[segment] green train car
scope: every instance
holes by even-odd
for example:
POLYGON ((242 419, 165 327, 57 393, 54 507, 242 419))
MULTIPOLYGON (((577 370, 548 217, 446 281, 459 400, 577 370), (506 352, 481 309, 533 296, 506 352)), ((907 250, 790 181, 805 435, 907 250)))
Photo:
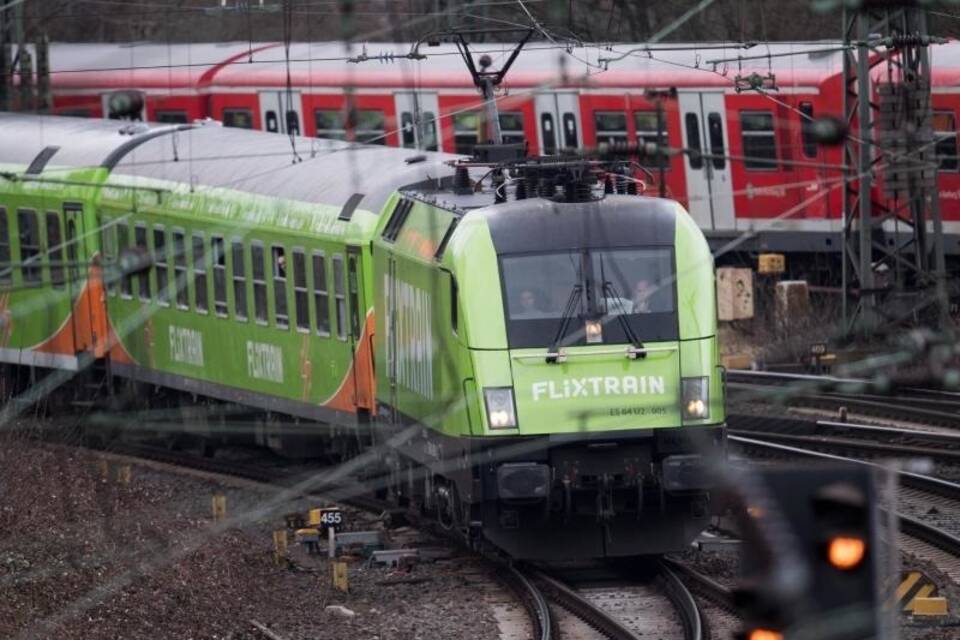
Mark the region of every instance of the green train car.
POLYGON ((722 463, 725 443, 722 371, 718 360, 713 262, 703 235, 679 203, 604 190, 602 167, 588 163, 514 162, 507 175, 495 167, 439 154, 276 136, 214 126, 151 127, 51 118, 0 116, 0 211, 6 212, 0 237, 0 289, 11 301, 0 318, 6 341, 0 359, 21 376, 23 367, 83 368, 91 360, 151 404, 181 407, 193 432, 213 442, 237 436, 236 428, 205 417, 210 404, 244 407, 251 416, 245 437, 293 457, 374 451, 390 494, 409 507, 428 511, 472 540, 485 540, 520 558, 625 556, 680 550, 702 530, 709 513, 710 465, 722 463), (78 338, 56 341, 60 361, 37 354, 63 326, 78 338), (78 227, 59 244, 56 225, 69 224, 71 211, 78 227), (37 232, 27 214, 37 212, 37 232))

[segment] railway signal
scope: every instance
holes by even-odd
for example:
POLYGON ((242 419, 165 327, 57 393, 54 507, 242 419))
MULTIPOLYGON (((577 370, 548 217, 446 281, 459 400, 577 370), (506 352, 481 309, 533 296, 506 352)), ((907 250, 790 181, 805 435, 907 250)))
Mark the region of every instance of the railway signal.
POLYGON ((790 532, 798 560, 804 565, 797 572, 781 565, 778 541, 760 539, 761 520, 770 516, 764 509, 748 509, 750 520, 745 537, 744 575, 747 586, 736 595, 747 624, 741 636, 744 640, 786 640, 803 637, 814 637, 824 640, 856 640, 878 637, 881 628, 879 622, 879 560, 873 471, 864 467, 847 465, 816 468, 785 468, 763 472, 762 480, 790 532), (782 588, 785 583, 792 583, 792 589, 782 588))

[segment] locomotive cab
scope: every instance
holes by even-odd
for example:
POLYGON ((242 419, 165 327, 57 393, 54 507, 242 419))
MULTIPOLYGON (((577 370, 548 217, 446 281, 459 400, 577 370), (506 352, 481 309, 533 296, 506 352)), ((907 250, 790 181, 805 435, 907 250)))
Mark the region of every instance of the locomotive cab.
POLYGON ((703 529, 709 516, 710 466, 719 462, 724 450, 724 408, 717 346, 713 262, 706 240, 687 212, 675 201, 634 195, 597 193, 598 181, 585 177, 577 190, 536 190, 541 197, 524 197, 509 185, 495 195, 463 179, 462 172, 456 179, 408 188, 389 206, 373 245, 375 304, 384 311, 376 318, 377 416, 386 434, 414 426, 413 434, 394 461, 397 493, 438 512, 443 522, 473 530, 517 558, 598 557, 660 553, 682 549, 703 529), (432 470, 423 482, 412 480, 416 465, 432 470))

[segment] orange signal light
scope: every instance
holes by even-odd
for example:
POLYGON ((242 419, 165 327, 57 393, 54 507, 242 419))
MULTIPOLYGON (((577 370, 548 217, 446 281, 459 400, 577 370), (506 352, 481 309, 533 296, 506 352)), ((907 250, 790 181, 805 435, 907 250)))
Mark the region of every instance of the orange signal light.
POLYGON ((854 537, 838 536, 831 539, 828 544, 827 555, 829 561, 831 565, 838 569, 845 570, 849 570, 854 568, 862 562, 865 556, 866 546, 864 540, 854 537))
POLYGON ((754 629, 747 635, 747 640, 784 640, 783 634, 777 631, 766 629, 754 629))

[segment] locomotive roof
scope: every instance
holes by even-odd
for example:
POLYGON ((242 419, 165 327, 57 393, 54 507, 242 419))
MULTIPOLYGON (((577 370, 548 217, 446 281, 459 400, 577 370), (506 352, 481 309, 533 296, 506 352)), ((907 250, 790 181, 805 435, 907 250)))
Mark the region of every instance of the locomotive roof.
POLYGON ((152 127, 153 132, 167 131, 150 139, 150 133, 124 135, 118 132, 130 123, 115 121, 18 114, 0 114, 0 163, 29 164, 48 144, 62 147, 49 161, 49 166, 91 167, 101 165, 109 158, 122 154, 113 173, 172 181, 202 187, 221 187, 268 196, 342 207, 354 193, 365 194, 358 208, 378 213, 392 192, 401 186, 451 174, 452 170, 443 163, 457 156, 372 145, 351 145, 345 142, 298 137, 293 139, 301 162, 295 162, 290 136, 224 127, 210 124, 174 133, 175 127, 152 127), (408 164, 406 160, 421 155, 425 160, 408 164), (126 143, 133 148, 116 153, 126 143), (133 139, 142 142, 134 147, 133 139))
MULTIPOLYGON (((610 65, 608 70, 598 74, 598 57, 614 58, 644 45, 640 44, 590 45, 573 49, 570 56, 550 43, 529 43, 504 82, 506 87, 528 87, 548 83, 580 85, 585 74, 596 87, 618 87, 638 85, 728 86, 740 70, 735 62, 727 65, 726 76, 711 72, 713 66, 705 64, 707 59, 822 50, 819 54, 774 58, 769 62, 781 85, 813 85, 842 70, 837 41, 773 43, 744 50, 732 43, 726 48, 654 51, 652 59, 639 50, 610 65), (564 82, 560 76, 565 72, 570 77, 564 82)), ((51 81, 54 88, 113 87, 174 88, 217 86, 286 86, 285 50, 280 43, 227 42, 166 45, 157 43, 107 44, 56 43, 51 45, 51 81)), ((399 59, 387 65, 377 61, 349 65, 344 58, 365 52, 372 56, 384 53, 405 56, 411 49, 411 43, 358 43, 349 48, 342 42, 292 43, 290 51, 291 81, 298 86, 341 86, 348 82, 357 86, 378 87, 408 86, 415 82, 424 86, 473 88, 473 83, 453 44, 420 48, 429 58, 423 61, 399 59)), ((490 52, 496 67, 511 52, 512 44, 475 44, 474 53, 490 52)), ((743 61, 742 72, 767 72, 767 59, 743 61)), ((718 43, 665 43, 659 46, 686 47, 716 47, 718 43)))

